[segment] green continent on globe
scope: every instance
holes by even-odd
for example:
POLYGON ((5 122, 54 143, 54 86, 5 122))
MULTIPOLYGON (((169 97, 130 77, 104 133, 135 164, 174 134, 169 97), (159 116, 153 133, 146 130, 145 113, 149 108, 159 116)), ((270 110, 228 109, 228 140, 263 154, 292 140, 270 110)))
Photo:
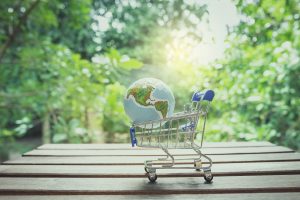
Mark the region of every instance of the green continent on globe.
POLYGON ((157 111, 160 111, 164 119, 165 118, 166 118, 167 113, 168 109, 168 101, 164 101, 158 100, 160 101, 156 101, 154 104, 155 107, 157 111))
POLYGON ((128 99, 130 95, 132 95, 137 103, 141 105, 146 106, 153 105, 149 102, 146 101, 149 100, 150 100, 150 96, 152 92, 155 88, 154 88, 151 86, 147 86, 146 88, 140 87, 134 87, 128 90, 127 99, 128 99))
POLYGON ((127 100, 130 96, 133 96, 136 102, 141 105, 146 107, 149 106, 154 106, 156 110, 160 112, 165 119, 168 111, 168 101, 158 100, 153 100, 150 98, 152 93, 155 88, 151 86, 146 86, 148 87, 132 87, 132 88, 128 90, 127 96, 127 100))

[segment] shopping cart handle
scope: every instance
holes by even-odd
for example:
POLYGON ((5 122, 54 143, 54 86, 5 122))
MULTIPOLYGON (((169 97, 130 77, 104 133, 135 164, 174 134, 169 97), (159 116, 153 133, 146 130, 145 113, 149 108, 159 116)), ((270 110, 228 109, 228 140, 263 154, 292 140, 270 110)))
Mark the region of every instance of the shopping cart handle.
POLYGON ((135 135, 135 129, 136 128, 132 127, 130 129, 130 134, 132 147, 136 146, 137 145, 137 141, 135 135))
POLYGON ((214 97, 214 91, 212 90, 207 90, 207 91, 200 93, 202 92, 195 92, 192 97, 192 101, 195 102, 200 102, 198 101, 203 100, 212 101, 214 97))
POLYGON ((215 94, 213 90, 207 90, 204 94, 202 101, 203 100, 212 101, 213 99, 215 94))

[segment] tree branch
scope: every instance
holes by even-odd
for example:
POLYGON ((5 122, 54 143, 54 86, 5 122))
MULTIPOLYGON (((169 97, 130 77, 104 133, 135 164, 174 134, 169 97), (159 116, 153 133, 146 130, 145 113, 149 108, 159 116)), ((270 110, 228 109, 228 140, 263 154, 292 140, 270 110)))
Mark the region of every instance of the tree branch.
POLYGON ((6 51, 13 42, 21 30, 22 25, 26 22, 27 19, 30 14, 38 4, 39 4, 40 0, 35 0, 29 7, 24 14, 20 17, 18 23, 13 27, 13 31, 12 34, 10 34, 7 40, 4 44, 0 49, 0 64, 2 60, 6 51))

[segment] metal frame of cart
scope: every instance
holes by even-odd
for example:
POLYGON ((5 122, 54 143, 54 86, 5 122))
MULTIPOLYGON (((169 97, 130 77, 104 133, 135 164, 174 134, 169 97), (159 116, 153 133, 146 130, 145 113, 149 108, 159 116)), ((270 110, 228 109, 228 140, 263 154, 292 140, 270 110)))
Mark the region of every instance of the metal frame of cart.
POLYGON ((155 160, 145 160, 145 170, 150 181, 155 182, 157 178, 156 170, 161 169, 193 169, 204 172, 204 178, 207 182, 211 182, 213 178, 211 171, 212 161, 209 157, 201 152, 201 149, 204 137, 205 127, 207 116, 209 110, 210 104, 214 97, 214 93, 211 89, 204 92, 195 92, 192 97, 192 104, 186 105, 183 112, 176 113, 167 118, 159 120, 148 121, 140 123, 133 123, 130 129, 131 142, 133 147, 136 146, 150 148, 161 148, 166 153, 166 157, 155 160), (189 156, 184 158, 178 159, 170 153, 170 149, 193 149, 197 155, 196 157, 189 156), (180 166, 176 161, 193 161, 193 166, 180 166), (196 137, 200 134, 200 146, 195 143, 196 137), (203 164, 203 158, 205 159, 207 164, 203 164))

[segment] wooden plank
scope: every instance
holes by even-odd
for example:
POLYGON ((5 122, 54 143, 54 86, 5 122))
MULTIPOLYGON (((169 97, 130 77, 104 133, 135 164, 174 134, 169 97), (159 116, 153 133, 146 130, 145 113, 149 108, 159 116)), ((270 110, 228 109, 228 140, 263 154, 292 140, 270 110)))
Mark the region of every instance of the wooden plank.
MULTIPOLYGON (((37 156, 26 156, 14 160, 10 160, 1 164, 18 165, 67 165, 128 165, 143 165, 145 160, 150 160, 160 158, 160 156, 150 156, 146 157, 138 156, 119 156, 121 157, 113 156, 77 156, 75 157, 67 156, 49 157, 37 156)), ((263 162, 283 162, 300 161, 300 153, 274 153, 272 154, 261 154, 223 155, 212 155, 209 157, 213 160, 214 164, 225 163, 240 163, 263 162)))
MULTIPOLYGON (((97 150, 108 150, 121 149, 128 150, 126 149, 132 150, 136 150, 136 148, 132 148, 130 144, 118 144, 112 143, 114 144, 45 144, 39 147, 38 148, 38 149, 49 150, 97 150)), ((240 148, 254 147, 275 146, 275 145, 269 142, 204 142, 203 144, 203 148, 223 148, 242 147, 240 148)), ((142 149, 144 148, 139 148, 142 149)))
MULTIPOLYGON (((0 177, 79 177, 118 177, 145 177, 144 167, 139 165, 119 166, 120 165, 107 166, 103 165, 101 166, 59 165, 2 165, 0 168, 0 177)), ((296 174, 300 174, 300 161, 298 162, 286 162, 262 163, 242 163, 226 164, 212 165, 212 171, 215 176, 225 176, 264 175, 273 175, 296 174)), ((159 176, 170 177, 189 177, 202 176, 203 172, 198 172, 193 169, 161 169, 156 171, 159 176)), ((178 165, 181 167, 185 166, 190 167, 194 167, 191 163, 190 165, 178 165)))
POLYGON ((0 178, 0 194, 5 195, 11 194, 18 195, 48 195, 52 194, 61 195, 70 195, 75 194, 80 195, 95 194, 93 195, 101 194, 105 195, 116 194, 147 194, 151 195, 166 194, 192 194, 245 193, 260 193, 283 192, 300 192, 300 175, 283 175, 271 176, 239 176, 217 177, 212 184, 204 184, 204 179, 197 177, 175 178, 159 178, 157 184, 151 184, 144 178, 71 178, 0 178))
POLYGON ((20 200, 18 199, 27 200, 124 200, 131 199, 129 200, 152 199, 177 200, 187 199, 190 200, 198 199, 205 200, 217 200, 232 199, 255 200, 261 199, 268 200, 281 200, 285 199, 292 200, 299 200, 300 192, 292 192, 290 193, 254 193, 232 194, 202 194, 200 199, 199 195, 195 194, 188 195, 184 194, 158 195, 103 195, 57 195, 53 196, 49 195, 37 195, 31 196, 33 195, 21 196, 16 195, 6 196, 1 196, 1 200, 20 200))
MULTIPOLYGON (((166 154, 160 149, 142 149, 134 151, 130 150, 41 150, 37 149, 24 154, 23 156, 162 156, 166 154)), ((222 155, 249 154, 273 153, 295 152, 287 147, 277 146, 271 146, 269 147, 260 147, 238 148, 218 148, 202 149, 202 152, 208 155, 222 155)), ((174 155, 194 155, 197 153, 191 149, 172 149, 168 151, 174 155)))

